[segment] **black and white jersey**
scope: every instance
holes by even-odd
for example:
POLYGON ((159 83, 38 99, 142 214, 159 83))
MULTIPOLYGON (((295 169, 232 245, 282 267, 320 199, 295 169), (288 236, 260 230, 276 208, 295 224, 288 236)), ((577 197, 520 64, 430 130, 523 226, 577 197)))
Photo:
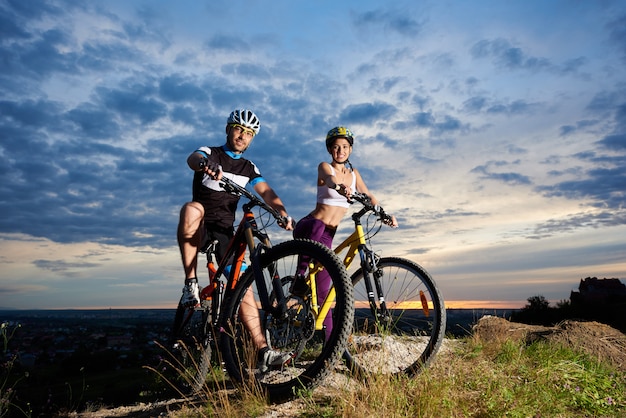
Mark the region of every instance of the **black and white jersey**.
MULTIPOLYGON (((204 222, 209 225, 216 225, 223 228, 229 228, 233 227, 239 197, 226 192, 220 187, 219 182, 202 172, 196 172, 193 179, 193 200, 202 204, 205 210, 204 222)), ((204 155, 209 159, 222 167, 223 175, 244 188, 249 182, 252 186, 265 181, 256 165, 239 154, 232 153, 225 145, 220 147, 202 147, 195 151, 204 155)))

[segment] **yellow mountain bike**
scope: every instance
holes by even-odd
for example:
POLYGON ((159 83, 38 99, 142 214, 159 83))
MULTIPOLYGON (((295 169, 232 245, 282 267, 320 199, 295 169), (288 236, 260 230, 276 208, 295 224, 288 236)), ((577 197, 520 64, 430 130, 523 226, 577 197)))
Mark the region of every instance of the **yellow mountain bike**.
POLYGON ((343 256, 344 264, 348 269, 358 254, 361 267, 351 275, 355 305, 355 320, 353 333, 344 356, 345 364, 356 374, 381 373, 399 373, 414 374, 427 365, 433 359, 443 340, 446 327, 446 313, 442 296, 435 282, 425 269, 413 261, 396 257, 379 257, 368 243, 380 229, 383 223, 390 223, 391 219, 381 207, 373 205, 367 195, 353 192, 350 201, 361 203, 363 207, 351 216, 356 230, 335 248, 335 253, 343 256), (364 228, 361 221, 365 214, 375 218, 371 227, 364 228))

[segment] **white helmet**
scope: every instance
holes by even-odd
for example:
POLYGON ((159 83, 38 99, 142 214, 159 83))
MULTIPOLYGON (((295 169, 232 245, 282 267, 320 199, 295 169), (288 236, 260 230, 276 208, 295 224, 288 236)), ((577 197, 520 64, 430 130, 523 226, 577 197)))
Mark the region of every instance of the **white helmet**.
POLYGON ((232 111, 227 121, 227 124, 237 124, 253 130, 255 132, 255 136, 259 132, 260 128, 260 122, 258 118, 255 113, 250 110, 244 109, 237 109, 232 111))

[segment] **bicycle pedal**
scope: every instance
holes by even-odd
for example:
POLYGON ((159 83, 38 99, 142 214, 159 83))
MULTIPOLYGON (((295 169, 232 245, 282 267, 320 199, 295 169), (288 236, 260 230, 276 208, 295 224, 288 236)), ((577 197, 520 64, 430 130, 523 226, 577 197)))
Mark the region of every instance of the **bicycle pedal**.
POLYGON ((306 282, 304 278, 298 275, 294 280, 291 290, 292 295, 300 297, 304 299, 311 294, 311 288, 306 282))

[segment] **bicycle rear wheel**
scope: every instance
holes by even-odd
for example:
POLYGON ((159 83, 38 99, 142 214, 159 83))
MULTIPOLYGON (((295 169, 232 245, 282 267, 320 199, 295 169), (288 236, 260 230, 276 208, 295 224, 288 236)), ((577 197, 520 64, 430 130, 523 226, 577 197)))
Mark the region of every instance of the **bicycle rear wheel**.
POLYGON ((178 305, 172 330, 171 342, 168 353, 170 357, 165 360, 165 376, 171 386, 181 395, 193 395, 203 390, 211 364, 211 354, 212 334, 210 330, 210 323, 208 301, 203 301, 206 306, 195 308, 178 305))
POLYGON ((262 372, 257 367, 257 348, 253 342, 249 328, 243 325, 238 314, 248 288, 254 291, 257 304, 259 299, 253 266, 247 270, 237 287, 229 297, 224 311, 223 330, 220 336, 221 353, 230 377, 235 380, 261 388, 269 397, 271 401, 278 401, 297 396, 298 390, 313 388, 338 364, 352 329, 354 310, 351 284, 344 266, 334 253, 318 242, 297 239, 285 242, 268 249, 260 257, 260 268, 272 307, 266 311, 259 308, 262 331, 271 349, 289 354, 287 363, 262 372), (327 339, 322 330, 315 331, 316 315, 310 296, 297 296, 289 292, 295 277, 302 271, 307 278, 309 268, 316 263, 322 266, 330 275, 336 294, 335 304, 333 310, 333 327, 327 339), (302 256, 311 257, 306 267, 299 261, 302 256), (285 300, 280 301, 280 294, 285 294, 285 300))
POLYGON ((373 274, 378 274, 388 312, 385 317, 381 317, 380 311, 374 310, 368 305, 367 293, 363 278, 363 272, 360 268, 351 277, 354 288, 355 310, 355 321, 353 335, 344 354, 345 363, 355 374, 365 376, 372 373, 395 374, 404 373, 412 376, 432 361, 443 340, 446 327, 446 314, 443 299, 432 277, 419 265, 409 260, 393 257, 378 260, 377 271, 373 274))

